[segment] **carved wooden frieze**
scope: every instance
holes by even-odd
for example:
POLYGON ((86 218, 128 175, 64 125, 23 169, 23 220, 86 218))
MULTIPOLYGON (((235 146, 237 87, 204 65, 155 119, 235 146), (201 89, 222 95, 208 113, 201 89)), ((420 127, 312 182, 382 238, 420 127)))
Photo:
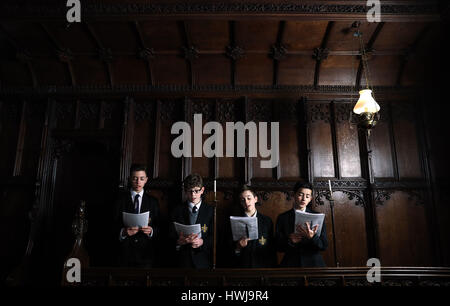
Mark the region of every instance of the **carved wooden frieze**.
POLYGON ((272 101, 260 101, 254 100, 249 103, 248 109, 248 113, 247 121, 264 122, 269 122, 271 121, 272 113, 272 101))
POLYGON ((58 121, 63 121, 69 119, 74 113, 74 106, 72 102, 57 102, 55 108, 55 114, 58 121))
POLYGON ((134 113, 136 122, 140 122, 144 120, 151 120, 154 112, 154 104, 151 102, 140 102, 135 104, 135 109, 134 113))
MULTIPOLYGON (((83 4, 81 8, 83 16, 89 16, 116 15, 120 16, 135 15, 159 15, 176 14, 209 13, 274 14, 364 14, 370 9, 365 2, 360 4, 352 3, 315 3, 283 2, 238 2, 234 1, 217 3, 210 3, 197 1, 189 2, 155 3, 129 2, 125 3, 92 1, 83 4)), ((64 16, 67 10, 65 3, 46 5, 37 0, 37 3, 27 3, 26 6, 22 4, 3 3, 0 8, 1 15, 15 15, 52 16, 64 16)), ((429 3, 421 2, 404 4, 392 3, 385 4, 381 6, 381 14, 399 14, 403 15, 416 14, 439 14, 438 5, 433 1, 429 3)))
POLYGON ((192 105, 192 115, 197 114, 202 114, 202 121, 204 122, 209 121, 213 121, 214 119, 214 103, 211 102, 213 101, 203 100, 193 100, 191 101, 192 105))
POLYGON ((342 123, 349 122, 351 114, 353 110, 354 105, 353 105, 349 103, 336 103, 335 106, 335 117, 336 123, 342 123))
MULTIPOLYGON (((237 85, 233 86, 228 84, 190 85, 167 84, 161 85, 139 84, 127 84, 125 85, 86 85, 68 86, 64 85, 60 86, 39 86, 35 87, 31 86, 18 88, 0 88, 0 95, 43 95, 47 96, 50 93, 64 95, 72 95, 76 94, 83 95, 93 95, 116 94, 125 95, 137 93, 145 93, 149 94, 162 93, 178 93, 183 95, 187 92, 215 92, 220 93, 224 92, 261 93, 265 93, 269 94, 273 93, 294 94, 319 93, 345 93, 357 96, 354 86, 336 85, 321 85, 317 86, 309 85, 237 85)), ((410 95, 418 93, 418 87, 396 86, 380 86, 374 88, 374 92, 391 93, 410 95)))
POLYGON ((52 151, 51 152, 52 159, 59 159, 65 155, 66 154, 71 153, 74 148, 75 145, 73 141, 67 140, 54 139, 51 143, 52 151))
POLYGON ((88 120, 97 119, 99 115, 100 111, 100 107, 99 103, 93 102, 95 103, 89 102, 81 102, 79 108, 79 116, 80 120, 88 120))
POLYGON ((174 100, 170 99, 166 99, 162 100, 158 100, 159 105, 160 109, 159 115, 162 122, 172 121, 176 121, 180 119, 180 114, 182 103, 178 103, 174 100))
POLYGON ((217 102, 217 118, 218 122, 224 123, 227 122, 236 122, 236 112, 237 108, 236 101, 230 100, 221 100, 217 102))
POLYGON ((307 112, 307 118, 308 122, 312 123, 319 122, 330 123, 330 104, 328 103, 308 103, 307 112))
MULTIPOLYGON (((337 191, 344 193, 349 201, 357 200, 353 203, 357 206, 365 207, 365 202, 363 192, 362 190, 357 190, 333 189, 333 193, 337 191)), ((323 198, 324 198, 329 201, 331 200, 330 194, 329 190, 316 190, 315 193, 314 199, 316 204, 321 206, 325 204, 323 200, 323 198)))
POLYGON ((110 102, 102 101, 102 112, 101 116, 106 120, 111 120, 112 118, 113 109, 114 107, 113 102, 110 102))

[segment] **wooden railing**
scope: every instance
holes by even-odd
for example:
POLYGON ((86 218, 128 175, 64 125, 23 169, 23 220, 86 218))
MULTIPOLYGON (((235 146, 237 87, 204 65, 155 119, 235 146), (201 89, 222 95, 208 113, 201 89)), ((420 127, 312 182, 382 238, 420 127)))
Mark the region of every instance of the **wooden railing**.
MULTIPOLYGON (((101 268, 87 268, 81 270, 81 282, 75 285, 80 286, 138 286, 142 287, 163 286, 251 286, 255 287, 266 286, 322 286, 326 287, 357 286, 443 286, 450 287, 450 268, 438 267, 381 267, 381 282, 368 282, 367 277, 368 267, 350 267, 348 268, 324 268, 258 269, 225 269, 203 270, 163 269, 101 268)), ((64 282, 63 285, 73 285, 64 282)))

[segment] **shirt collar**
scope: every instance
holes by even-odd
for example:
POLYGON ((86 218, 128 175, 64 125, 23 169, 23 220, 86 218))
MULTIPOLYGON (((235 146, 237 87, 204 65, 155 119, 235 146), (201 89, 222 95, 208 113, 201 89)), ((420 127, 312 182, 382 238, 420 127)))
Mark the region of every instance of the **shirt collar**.
POLYGON ((134 199, 137 193, 138 195, 139 194, 141 199, 142 199, 144 191, 144 189, 143 189, 138 193, 134 190, 132 188, 131 190, 131 194, 133 198, 134 199))
POLYGON ((293 209, 296 211, 302 212, 306 212, 306 206, 304 210, 298 209, 293 209))
POLYGON ((257 217, 257 210, 255 210, 255 212, 252 216, 248 216, 246 212, 244 212, 245 216, 249 217, 253 217, 251 218, 256 217, 257 217))
MULTIPOLYGON (((194 203, 188 201, 189 208, 192 212, 193 207, 194 207, 194 203)), ((195 204, 196 207, 197 205, 197 209, 201 209, 200 208, 202 201, 198 202, 200 203, 195 204)))

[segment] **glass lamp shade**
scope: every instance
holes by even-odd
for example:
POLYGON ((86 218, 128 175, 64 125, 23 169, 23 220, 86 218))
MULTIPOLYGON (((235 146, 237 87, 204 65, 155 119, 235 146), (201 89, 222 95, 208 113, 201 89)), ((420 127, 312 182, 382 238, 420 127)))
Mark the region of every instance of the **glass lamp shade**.
POLYGON ((380 107, 378 103, 373 99, 372 94, 372 90, 368 89, 364 89, 359 92, 360 96, 359 99, 354 107, 353 111, 354 113, 359 115, 363 113, 377 113, 380 109, 380 107))

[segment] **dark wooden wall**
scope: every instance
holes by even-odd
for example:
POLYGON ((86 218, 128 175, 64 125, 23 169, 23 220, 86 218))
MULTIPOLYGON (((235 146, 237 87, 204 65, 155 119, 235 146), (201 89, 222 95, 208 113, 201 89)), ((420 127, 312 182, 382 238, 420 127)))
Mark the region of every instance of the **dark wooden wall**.
MULTIPOLYGON (((94 265, 109 265, 107 249, 99 242, 106 227, 114 192, 120 185, 125 187, 130 163, 147 163, 151 179, 148 185, 151 194, 158 198, 164 218, 173 205, 182 200, 181 181, 188 173, 197 172, 205 178, 207 188, 206 199, 213 200, 212 179, 218 178, 218 216, 219 232, 228 215, 238 212, 238 187, 245 182, 250 182, 258 190, 261 204, 258 209, 275 221, 278 214, 291 208, 293 200, 292 187, 297 180, 312 181, 316 187, 314 203, 316 210, 326 213, 329 246, 324 256, 328 266, 364 266, 369 257, 379 257, 383 266, 425 266, 448 265, 448 225, 444 224, 446 206, 439 202, 431 184, 428 133, 433 130, 426 130, 426 101, 417 96, 392 100, 380 100, 382 111, 381 120, 371 134, 369 144, 363 133, 349 123, 349 115, 353 105, 348 99, 333 100, 325 97, 278 98, 267 96, 219 97, 139 97, 77 98, 45 98, 21 100, 5 99, 0 103, 1 113, 1 234, 5 239, 1 252, 2 262, 7 262, 4 272, 19 263, 26 250, 30 227, 29 212, 42 222, 34 222, 35 246, 58 271, 73 242, 71 225, 75 210, 80 200, 86 200, 89 219, 88 246, 94 265), (202 113, 204 122, 251 121, 280 122, 280 165, 273 169, 260 169, 259 158, 174 158, 170 150, 171 142, 177 136, 170 133, 171 125, 177 121, 192 122, 194 113, 202 113), (328 179, 332 180, 334 205, 334 236, 330 203, 327 197, 328 179)), ((218 265, 225 264, 219 254, 218 265)))

